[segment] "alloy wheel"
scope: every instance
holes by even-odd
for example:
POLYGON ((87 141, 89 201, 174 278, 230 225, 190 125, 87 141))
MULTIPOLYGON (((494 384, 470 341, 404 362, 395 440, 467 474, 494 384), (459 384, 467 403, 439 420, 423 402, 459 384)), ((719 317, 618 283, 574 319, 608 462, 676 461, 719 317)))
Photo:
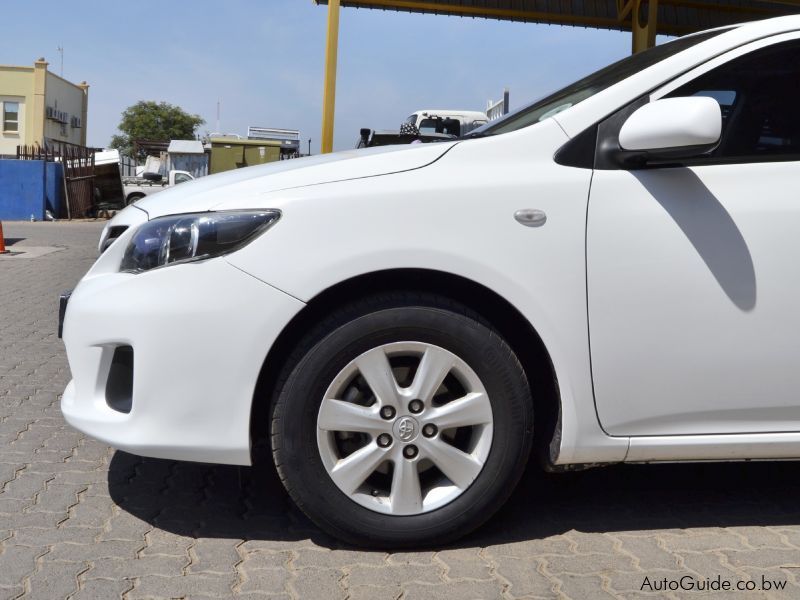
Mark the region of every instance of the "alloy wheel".
POLYGON ((334 377, 321 402, 317 419, 317 444, 324 467, 337 487, 355 502, 377 512, 394 515, 411 515, 425 513, 444 506, 462 494, 479 475, 489 455, 493 433, 492 407, 487 393, 477 374, 461 359, 450 351, 433 344, 407 341, 385 344, 364 352, 349 363, 334 377))

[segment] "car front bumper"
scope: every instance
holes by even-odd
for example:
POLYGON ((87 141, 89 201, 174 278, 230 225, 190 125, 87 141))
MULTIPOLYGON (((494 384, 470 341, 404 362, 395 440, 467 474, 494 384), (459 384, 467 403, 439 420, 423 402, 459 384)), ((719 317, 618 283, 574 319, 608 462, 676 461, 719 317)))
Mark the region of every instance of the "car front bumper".
POLYGON ((288 322, 302 307, 304 303, 232 266, 223 258, 167 267, 136 275, 116 272, 113 266, 121 249, 112 247, 105 253, 72 293, 65 315, 63 337, 73 378, 65 390, 60 404, 65 418, 71 426, 116 448, 143 456, 231 464, 250 464, 250 410, 254 399, 256 381, 270 347, 288 322), (133 354, 133 371, 128 412, 123 412, 109 397, 114 385, 112 365, 117 348, 129 346, 133 354))

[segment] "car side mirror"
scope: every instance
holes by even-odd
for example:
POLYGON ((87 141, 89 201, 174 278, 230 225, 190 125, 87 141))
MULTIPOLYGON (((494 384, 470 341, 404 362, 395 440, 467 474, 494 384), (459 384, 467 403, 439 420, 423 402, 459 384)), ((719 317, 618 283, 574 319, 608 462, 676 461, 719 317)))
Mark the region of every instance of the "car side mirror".
POLYGON ((629 168, 640 168, 652 163, 667 162, 699 156, 714 150, 719 143, 722 129, 722 119, 720 106, 714 98, 697 96, 662 99, 646 104, 635 111, 623 124, 619 134, 619 150, 615 153, 617 161, 620 165, 629 168))

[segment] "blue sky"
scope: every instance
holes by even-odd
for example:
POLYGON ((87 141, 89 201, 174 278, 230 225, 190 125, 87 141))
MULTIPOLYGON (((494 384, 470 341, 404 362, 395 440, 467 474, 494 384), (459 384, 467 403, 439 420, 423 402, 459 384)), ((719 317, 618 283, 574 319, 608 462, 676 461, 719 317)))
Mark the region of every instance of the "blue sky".
MULTIPOLYGON (((4 26, 0 42, 0 64, 30 65, 38 56, 46 56, 52 72, 59 73, 58 45, 64 46, 64 77, 76 82, 86 80, 91 85, 88 124, 89 145, 107 145, 126 107, 140 100, 168 101, 206 119, 199 132, 216 131, 216 103, 221 100, 220 130, 245 135, 248 125, 301 129, 302 140, 312 139, 312 152, 319 151, 326 9, 310 0, 196 0, 190 3, 169 3, 144 0, 134 3, 86 1, 73 3, 41 0, 34 2, 3 3, 4 23, 37 24, 36 28, 4 26)), ((513 109, 630 53, 630 33, 358 9, 343 9, 341 15, 335 149, 353 148, 361 127, 396 128, 407 115, 420 108, 483 109, 488 98, 499 98, 508 86, 513 109)))

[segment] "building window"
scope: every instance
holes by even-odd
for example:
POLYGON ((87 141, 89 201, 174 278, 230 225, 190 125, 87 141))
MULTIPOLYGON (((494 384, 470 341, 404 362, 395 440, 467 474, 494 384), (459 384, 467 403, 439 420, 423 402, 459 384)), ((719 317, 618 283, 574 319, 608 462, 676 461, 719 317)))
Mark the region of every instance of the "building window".
POLYGON ((19 112, 19 102, 3 102, 3 132, 18 132, 19 122, 18 118, 19 112))

